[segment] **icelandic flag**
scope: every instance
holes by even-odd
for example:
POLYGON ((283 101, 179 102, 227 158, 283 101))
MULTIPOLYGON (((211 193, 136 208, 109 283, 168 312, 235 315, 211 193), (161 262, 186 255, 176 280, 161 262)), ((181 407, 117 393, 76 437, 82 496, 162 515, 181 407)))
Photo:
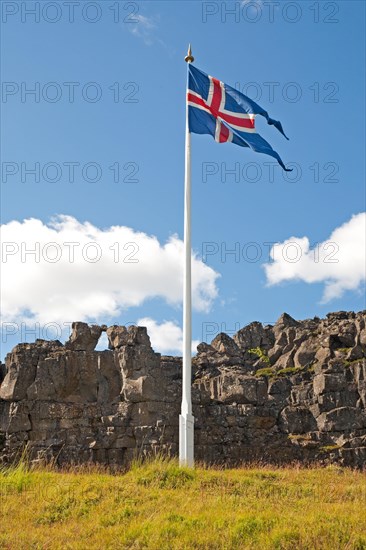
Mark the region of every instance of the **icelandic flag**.
POLYGON ((232 87, 206 74, 189 63, 189 69, 187 99, 189 110, 188 116, 190 132, 200 134, 211 134, 218 143, 232 142, 243 147, 249 147, 254 150, 274 157, 285 171, 292 171, 285 166, 277 152, 273 150, 270 144, 255 131, 255 116, 259 114, 266 118, 269 125, 273 125, 288 139, 283 130, 281 123, 269 117, 268 113, 252 100, 232 87))

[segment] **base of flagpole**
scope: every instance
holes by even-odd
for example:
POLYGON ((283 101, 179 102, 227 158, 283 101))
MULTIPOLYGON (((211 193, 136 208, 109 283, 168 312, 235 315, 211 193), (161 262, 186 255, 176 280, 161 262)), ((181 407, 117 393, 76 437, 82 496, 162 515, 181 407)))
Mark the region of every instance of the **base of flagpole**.
POLYGON ((194 467, 194 419, 193 415, 187 413, 185 414, 179 414, 179 462, 180 466, 194 467))

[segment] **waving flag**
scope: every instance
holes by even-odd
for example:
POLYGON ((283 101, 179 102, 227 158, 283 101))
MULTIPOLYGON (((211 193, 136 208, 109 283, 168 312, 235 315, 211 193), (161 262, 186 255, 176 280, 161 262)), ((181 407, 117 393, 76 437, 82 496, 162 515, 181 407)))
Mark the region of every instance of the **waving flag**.
POLYGON ((269 117, 268 113, 252 100, 232 87, 206 74, 189 63, 189 69, 187 99, 189 108, 188 118, 190 132, 200 134, 211 134, 218 143, 231 142, 243 147, 249 147, 254 150, 274 157, 285 171, 292 171, 285 166, 277 152, 273 150, 270 144, 255 131, 255 115, 261 115, 266 118, 268 124, 274 126, 288 139, 283 130, 281 123, 269 117))
POLYGON ((281 123, 271 118, 267 112, 249 98, 233 88, 214 78, 204 73, 192 65, 194 59, 190 44, 185 59, 188 69, 188 83, 186 107, 185 166, 184 201, 184 266, 183 289, 183 351, 182 374, 182 394, 181 413, 179 417, 179 461, 181 465, 194 466, 194 419, 192 405, 192 300, 192 277, 191 260, 192 256, 191 241, 191 133, 210 134, 219 143, 231 142, 244 147, 249 147, 255 151, 264 153, 273 157, 285 171, 292 171, 287 169, 276 151, 255 130, 255 115, 261 115, 266 119, 268 124, 274 126, 288 139, 283 130, 281 123))

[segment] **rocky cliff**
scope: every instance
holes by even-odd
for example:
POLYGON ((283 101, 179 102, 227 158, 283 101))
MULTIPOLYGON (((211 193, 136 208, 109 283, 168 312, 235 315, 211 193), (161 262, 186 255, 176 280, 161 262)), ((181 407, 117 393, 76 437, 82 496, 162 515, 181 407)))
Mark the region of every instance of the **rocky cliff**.
MULTIPOLYGON (((195 457, 208 463, 233 464, 255 459, 280 463, 294 460, 332 462, 361 467, 366 465, 366 312, 340 312, 327 314, 327 318, 297 321, 284 313, 273 326, 254 322, 238 331, 233 338, 221 333, 209 344, 201 343, 193 363, 193 411, 195 418, 195 457)), ((134 457, 158 451, 176 454, 178 449, 178 419, 181 395, 181 358, 154 353, 145 327, 101 326, 73 323, 73 332, 68 342, 38 340, 33 344, 17 344, 0 368, 0 455, 3 461, 12 460, 26 445, 31 459, 37 461, 53 458, 59 463, 95 461, 107 464, 125 465, 134 457), (107 332, 110 351, 93 351, 103 330, 107 332)))

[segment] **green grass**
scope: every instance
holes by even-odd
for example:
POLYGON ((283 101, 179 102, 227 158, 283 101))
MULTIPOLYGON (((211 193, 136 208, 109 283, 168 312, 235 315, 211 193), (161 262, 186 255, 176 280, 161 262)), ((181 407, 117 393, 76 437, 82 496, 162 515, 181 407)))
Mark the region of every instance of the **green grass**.
POLYGON ((300 373, 315 373, 316 363, 311 363, 303 366, 293 367, 288 367, 277 370, 273 367, 267 367, 259 369, 255 372, 255 376, 259 377, 263 377, 265 376, 271 378, 271 377, 275 378, 279 378, 283 377, 290 376, 300 373))
POLYGON ((304 371, 306 367, 289 367, 277 370, 276 370, 272 367, 266 367, 264 368, 259 369, 255 372, 255 376, 260 377, 266 376, 267 377, 274 377, 278 378, 281 377, 290 376, 304 371))
POLYGON ((293 375, 298 373, 304 370, 304 367, 288 367, 286 368, 285 368, 278 370, 276 374, 279 376, 293 375))
POLYGON ((328 446, 324 446, 320 447, 320 450, 324 452, 331 452, 339 449, 342 447, 339 445, 326 445, 328 446))
POLYGON ((360 358, 350 361, 344 361, 344 366, 348 367, 362 361, 364 361, 365 358, 360 358))
POLYGON ((252 465, 237 469, 223 470, 198 467, 194 469, 182 468, 173 460, 158 459, 144 464, 134 464, 129 471, 117 475, 95 468, 70 469, 66 471, 32 470, 23 465, 0 472, 0 511, 1 517, 0 548, 5 549, 143 549, 216 549, 341 550, 366 550, 366 473, 337 467, 302 469, 298 467, 277 468, 252 465))
POLYGON ((253 355, 255 355, 266 364, 269 365, 270 365, 270 360, 265 351, 258 347, 256 348, 252 348, 248 350, 249 353, 253 355))
POLYGON ((271 367, 268 367, 259 369, 255 372, 255 376, 258 377, 265 377, 263 376, 269 377, 273 377, 276 375, 276 371, 272 368, 271 367))

